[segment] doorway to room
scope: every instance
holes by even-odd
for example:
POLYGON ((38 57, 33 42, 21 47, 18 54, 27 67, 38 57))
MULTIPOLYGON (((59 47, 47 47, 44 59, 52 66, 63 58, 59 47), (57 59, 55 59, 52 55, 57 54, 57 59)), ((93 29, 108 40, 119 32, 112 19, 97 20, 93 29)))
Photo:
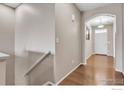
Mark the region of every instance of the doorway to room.
POLYGON ((85 52, 84 56, 85 57, 85 61, 86 65, 88 61, 92 56, 98 55, 96 56, 102 56, 111 57, 113 60, 114 65, 115 63, 115 41, 116 25, 116 16, 114 15, 106 14, 103 14, 93 17, 89 20, 85 22, 85 52))

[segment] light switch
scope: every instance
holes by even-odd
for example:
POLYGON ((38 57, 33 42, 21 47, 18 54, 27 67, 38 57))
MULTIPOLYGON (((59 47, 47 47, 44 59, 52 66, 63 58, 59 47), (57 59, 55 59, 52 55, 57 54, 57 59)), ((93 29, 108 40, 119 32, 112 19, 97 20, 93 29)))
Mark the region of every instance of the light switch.
POLYGON ((76 21, 75 20, 75 16, 76 15, 72 14, 72 22, 76 21))

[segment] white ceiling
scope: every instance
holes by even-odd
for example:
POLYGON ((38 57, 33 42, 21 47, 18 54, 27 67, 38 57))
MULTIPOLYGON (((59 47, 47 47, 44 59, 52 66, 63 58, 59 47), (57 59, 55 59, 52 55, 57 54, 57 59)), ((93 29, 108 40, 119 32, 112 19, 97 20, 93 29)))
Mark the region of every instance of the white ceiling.
POLYGON ((94 9, 108 5, 110 3, 76 3, 76 6, 82 11, 86 11, 94 9))
POLYGON ((5 3, 3 4, 13 8, 17 8, 21 3, 5 3))
MULTIPOLYGON (((104 6, 108 4, 109 3, 76 3, 76 5, 81 11, 85 11, 90 10, 104 6)), ((3 3, 6 5, 13 8, 17 8, 21 3, 3 3)))
POLYGON ((101 24, 105 25, 112 24, 113 23, 115 18, 111 16, 99 16, 92 19, 93 20, 88 21, 88 24, 91 26, 97 26, 101 24))

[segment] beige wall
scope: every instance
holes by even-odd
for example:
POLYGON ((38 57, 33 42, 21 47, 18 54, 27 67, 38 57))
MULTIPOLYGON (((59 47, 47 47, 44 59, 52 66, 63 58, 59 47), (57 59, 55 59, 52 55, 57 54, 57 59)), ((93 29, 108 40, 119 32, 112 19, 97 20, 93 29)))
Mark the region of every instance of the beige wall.
POLYGON ((117 30, 116 35, 116 41, 115 39, 116 45, 116 50, 115 48, 116 56, 115 54, 116 58, 116 69, 122 71, 122 8, 121 4, 109 4, 111 5, 107 5, 107 6, 96 9, 89 11, 83 13, 83 17, 85 17, 82 19, 85 19, 84 22, 90 19, 95 16, 98 16, 100 14, 111 14, 116 15, 117 22, 116 20, 116 23, 117 25, 116 32, 117 30))
MULTIPOLYGON (((123 32, 122 35, 123 36, 122 39, 123 42, 121 43, 123 44, 122 47, 123 50, 121 51, 123 51, 122 56, 123 60, 122 58, 123 62, 122 66, 123 68, 123 75, 124 73, 124 31, 121 32, 123 32)), ((124 4, 122 4, 123 8, 123 21, 122 26, 123 24, 123 31, 124 29, 124 4)))
POLYGON ((28 69, 29 66, 27 65, 29 64, 28 61, 28 52, 26 50, 27 39, 28 33, 28 29, 29 28, 30 30, 29 26, 25 23, 28 22, 25 17, 27 17, 26 14, 26 13, 30 13, 27 11, 29 11, 27 7, 25 11, 23 8, 23 5, 19 6, 15 11, 16 20, 15 31, 15 85, 23 85, 27 84, 27 81, 25 77, 24 76, 24 75, 28 69), (28 27, 27 29, 24 27, 28 27))
POLYGON ((14 84, 14 30, 15 32, 14 27, 15 17, 14 13, 14 9, 11 8, 3 5, 1 3, 0 5, 0 51, 3 52, 4 52, 10 55, 10 57, 7 61, 6 66, 6 84, 9 85, 14 84))
POLYGON ((54 8, 54 4, 23 4, 17 8, 16 11, 16 24, 15 41, 15 52, 16 56, 15 60, 15 81, 17 85, 22 85, 27 84, 27 80, 24 76, 24 75, 29 68, 30 66, 30 64, 28 56, 29 56, 28 51, 40 52, 44 52, 51 51, 54 55, 55 51, 55 29, 54 8))
POLYGON ((0 86, 3 85, 7 84, 6 83, 6 61, 3 62, 2 60, 0 63, 0 86))
POLYGON ((56 52, 55 56, 56 54, 55 67, 55 81, 57 82, 61 79, 68 73, 78 65, 81 63, 81 39, 80 24, 81 26, 80 21, 80 11, 72 4, 55 4, 55 18, 56 16, 55 22, 56 26, 55 24, 56 30, 55 28, 56 32, 56 52), (75 20, 73 23, 72 20, 72 14, 75 15, 75 20))

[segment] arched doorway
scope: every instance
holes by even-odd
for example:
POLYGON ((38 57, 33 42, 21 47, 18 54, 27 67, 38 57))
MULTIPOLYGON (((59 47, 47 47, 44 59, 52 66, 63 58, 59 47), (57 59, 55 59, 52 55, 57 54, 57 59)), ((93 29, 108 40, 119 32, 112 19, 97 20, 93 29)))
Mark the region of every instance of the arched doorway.
POLYGON ((113 67, 115 64, 115 58, 116 60, 115 53, 115 41, 116 25, 116 16, 111 14, 101 14, 93 16, 92 17, 85 21, 85 41, 84 39, 85 44, 84 48, 85 52, 84 54, 85 64, 86 64, 88 59, 92 56, 96 54, 99 55, 111 56, 113 59, 114 64, 113 67))

